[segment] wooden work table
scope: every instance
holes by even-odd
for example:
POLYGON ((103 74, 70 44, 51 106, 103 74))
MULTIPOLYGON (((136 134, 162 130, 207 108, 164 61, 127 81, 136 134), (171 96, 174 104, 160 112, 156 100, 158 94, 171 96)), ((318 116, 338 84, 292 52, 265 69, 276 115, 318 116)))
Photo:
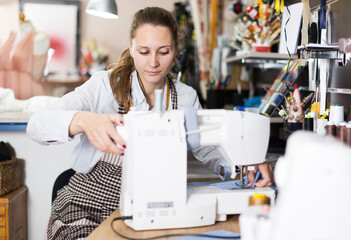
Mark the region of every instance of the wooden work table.
MULTIPOLYGON (((144 238, 151 237, 168 234, 199 234, 211 231, 218 230, 225 230, 230 231, 235 233, 239 233, 239 226, 238 215, 231 215, 233 216, 228 216, 228 220, 224 222, 217 222, 213 225, 209 226, 188 228, 172 229, 154 230, 140 231, 136 231, 131 228, 125 224, 123 220, 115 221, 113 225, 116 230, 120 233, 126 236, 136 238, 144 238)), ((211 173, 201 165, 201 164, 198 160, 193 161, 193 156, 188 156, 188 182, 207 181, 219 181, 220 179, 215 175, 211 173)), ((118 236, 111 228, 111 222, 115 217, 120 217, 120 213, 118 209, 113 213, 97 228, 88 236, 87 240, 115 239, 125 239, 118 236)))
MULTIPOLYGON (((239 233, 239 226, 238 215, 233 215, 228 217, 228 220, 224 222, 217 222, 213 225, 209 226, 188 228, 174 229, 153 230, 141 231, 135 231, 124 223, 125 222, 121 220, 115 221, 113 225, 116 230, 120 233, 126 236, 136 238, 144 238, 151 237, 168 234, 199 234, 211 231, 218 230, 225 230, 237 233, 239 233)), ((115 218, 120 216, 119 210, 117 210, 112 214, 97 228, 88 236, 87 240, 115 239, 125 239, 118 236, 111 228, 111 221, 115 218)))

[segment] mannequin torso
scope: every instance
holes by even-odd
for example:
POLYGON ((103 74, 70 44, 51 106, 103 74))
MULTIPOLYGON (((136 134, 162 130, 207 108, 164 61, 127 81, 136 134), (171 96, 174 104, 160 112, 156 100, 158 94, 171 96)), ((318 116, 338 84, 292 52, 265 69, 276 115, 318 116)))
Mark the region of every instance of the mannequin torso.
MULTIPOLYGON (((48 50, 50 46, 50 41, 47 35, 43 33, 36 33, 33 39, 33 55, 36 56, 40 56, 47 53, 48 50)), ((29 32, 34 29, 34 28, 33 24, 29 21, 28 20, 24 20, 24 15, 20 14, 20 18, 19 33, 16 40, 16 44, 21 38, 22 40, 23 36, 29 32)))
POLYGON ((43 84, 44 76, 44 71, 47 60, 47 53, 50 46, 50 40, 45 34, 36 32, 31 22, 24 20, 24 14, 20 14, 20 21, 18 33, 11 33, 9 38, 0 49, 0 87, 11 88, 14 92, 16 99, 27 99, 33 96, 41 95, 45 95, 44 82, 43 84))

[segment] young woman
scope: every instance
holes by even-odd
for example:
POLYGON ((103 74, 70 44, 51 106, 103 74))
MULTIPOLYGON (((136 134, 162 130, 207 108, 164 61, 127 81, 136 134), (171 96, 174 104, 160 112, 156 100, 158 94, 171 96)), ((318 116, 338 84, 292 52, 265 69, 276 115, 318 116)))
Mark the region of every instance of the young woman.
MULTIPOLYGON (((33 139, 44 144, 56 144, 66 142, 79 135, 81 141, 74 153, 74 160, 73 168, 77 172, 70 180, 69 184, 60 190, 53 204, 47 233, 48 239, 76 239, 85 237, 114 211, 118 208, 121 182, 121 172, 124 149, 128 147, 116 130, 115 125, 123 125, 123 114, 129 111, 132 106, 137 110, 153 110, 155 103, 154 89, 164 89, 163 110, 175 109, 188 106, 201 107, 195 90, 184 84, 172 80, 169 73, 178 48, 177 41, 177 24, 169 12, 161 8, 150 7, 138 11, 134 16, 130 32, 130 46, 122 55, 117 65, 108 71, 97 72, 86 83, 64 96, 52 106, 33 115, 28 124, 27 133, 33 139), (116 143, 123 147, 118 149, 116 143)), ((231 169, 219 156, 215 148, 207 147, 194 152, 197 158, 202 161, 204 165, 223 179, 229 179, 231 175, 231 169)), ((259 167, 263 175, 262 186, 271 184, 271 167, 262 163, 259 167)))

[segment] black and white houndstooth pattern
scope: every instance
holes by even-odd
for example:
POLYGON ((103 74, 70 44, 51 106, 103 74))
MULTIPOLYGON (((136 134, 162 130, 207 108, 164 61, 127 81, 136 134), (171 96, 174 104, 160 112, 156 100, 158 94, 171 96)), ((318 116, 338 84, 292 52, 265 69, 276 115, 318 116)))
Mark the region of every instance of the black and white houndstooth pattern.
MULTIPOLYGON (((174 83, 172 79, 171 78, 169 82, 170 84, 171 100, 172 109, 176 109, 178 108, 177 93, 174 83)), ((122 105, 120 105, 118 109, 118 114, 123 114, 121 115, 128 113, 124 110, 124 106, 122 105)))
POLYGON ((171 99, 172 109, 176 109, 178 108, 177 93, 173 80, 172 79, 168 82, 170 83, 171 99))
POLYGON ((114 211, 118 208, 121 185, 122 163, 122 155, 104 154, 103 158, 96 165, 90 173, 86 174, 76 173, 70 180, 69 184, 58 191, 57 197, 53 203, 47 233, 47 239, 82 239, 86 237, 114 211))

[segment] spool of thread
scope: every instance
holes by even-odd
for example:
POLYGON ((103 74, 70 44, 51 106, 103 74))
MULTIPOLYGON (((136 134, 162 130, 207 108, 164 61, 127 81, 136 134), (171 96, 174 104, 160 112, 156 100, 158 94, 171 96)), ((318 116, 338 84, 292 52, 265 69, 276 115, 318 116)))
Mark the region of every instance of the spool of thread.
POLYGON ((339 125, 340 122, 344 121, 344 106, 336 105, 334 105, 330 107, 330 112, 329 121, 334 123, 335 125, 339 125))
POLYGON ((269 103, 270 103, 274 106, 276 107, 280 105, 280 104, 284 98, 285 97, 281 94, 277 92, 273 92, 275 93, 272 93, 270 100, 269 98, 269 103))
POLYGON ((271 88, 271 90, 276 91, 277 91, 277 89, 282 82, 279 80, 275 80, 271 88))
POLYGON ((325 113, 321 115, 323 116, 323 117, 329 121, 330 111, 330 109, 326 109, 325 113))
POLYGON ((347 123, 346 125, 345 132, 346 138, 344 139, 346 139, 345 143, 350 147, 351 147, 351 123, 347 123))
POLYGON ((253 194, 253 195, 249 197, 249 206, 255 206, 270 205, 270 197, 269 197, 264 194, 258 193, 257 193, 253 194))
POLYGON ((326 135, 330 135, 336 137, 336 126, 333 122, 329 121, 325 127, 326 131, 326 135))
POLYGON ((275 80, 275 81, 272 87, 271 86, 271 90, 276 91, 274 92, 279 92, 282 88, 284 84, 285 83, 279 80, 275 80))
POLYGON ((344 121, 342 121, 337 128, 337 138, 342 142, 346 142, 346 122, 344 121))
POLYGON ((303 130, 312 131, 313 131, 314 127, 314 118, 310 117, 311 116, 306 116, 304 119, 303 126, 303 130))
POLYGON ((320 135, 324 135, 322 136, 326 135, 326 131, 327 119, 320 118, 322 119, 317 119, 317 124, 316 133, 320 135))
POLYGON ((260 108, 260 113, 266 116, 270 117, 273 113, 275 111, 276 107, 268 103, 261 103, 260 108))

